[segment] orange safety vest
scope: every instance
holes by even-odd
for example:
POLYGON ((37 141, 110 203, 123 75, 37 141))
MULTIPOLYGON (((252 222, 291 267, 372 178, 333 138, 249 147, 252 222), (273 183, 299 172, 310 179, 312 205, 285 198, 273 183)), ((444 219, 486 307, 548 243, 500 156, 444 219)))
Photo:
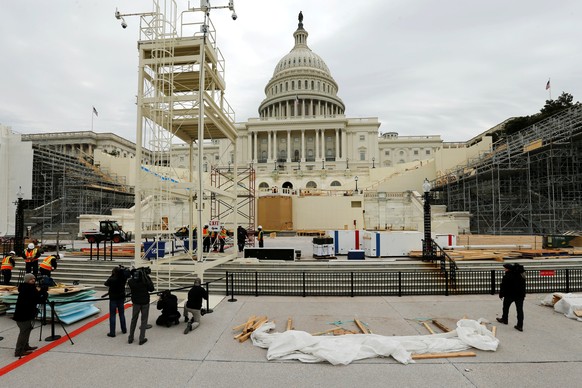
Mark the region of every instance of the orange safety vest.
POLYGON ((51 263, 55 256, 49 256, 47 257, 38 265, 42 268, 49 271, 52 271, 53 268, 51 263))
POLYGON ((25 257, 26 255, 25 262, 29 262, 38 261, 38 258, 36 258, 37 252, 37 248, 35 248, 32 250, 26 249, 25 252, 25 257))
POLYGON ((9 255, 4 258, 1 264, 0 270, 11 270, 13 269, 12 262, 9 260, 13 257, 9 255))
POLYGON ((220 233, 220 239, 226 239, 227 235, 227 233, 226 229, 222 229, 220 233))
POLYGON ((208 235, 208 230, 207 228, 203 228, 202 235, 203 233, 203 237, 207 237, 208 235))

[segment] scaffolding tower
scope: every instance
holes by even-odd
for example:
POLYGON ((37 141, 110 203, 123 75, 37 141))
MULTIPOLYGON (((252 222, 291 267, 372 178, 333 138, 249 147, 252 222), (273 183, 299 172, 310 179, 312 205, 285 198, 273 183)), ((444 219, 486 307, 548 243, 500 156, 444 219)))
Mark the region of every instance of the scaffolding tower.
POLYGON ((433 190, 439 192, 438 203, 447 205, 448 211, 467 211, 471 213, 471 233, 483 234, 562 234, 566 232, 582 230, 582 128, 582 105, 576 105, 524 129, 493 144, 491 152, 486 153, 464 165, 455 167, 436 179, 433 190))
MULTIPOLYGON (((210 9, 191 8, 179 13, 175 1, 153 0, 153 12, 140 14, 140 39, 138 43, 139 60, 137 106, 136 159, 143 162, 136 165, 135 207, 135 262, 143 262, 141 251, 142 237, 150 237, 157 241, 167 239, 173 230, 163 224, 162 220, 172 219, 177 212, 185 212, 189 227, 189 241, 201 241, 202 228, 206 221, 211 197, 216 197, 235 208, 237 186, 224 190, 206 184, 207 177, 202 171, 204 143, 220 139, 228 139, 236 155, 237 133, 234 126, 234 112, 224 97, 225 85, 224 59, 216 44, 216 31, 209 17, 210 9), (172 145, 182 142, 189 146, 188 173, 182 177, 173 164, 172 145), (142 149, 150 151, 150 157, 144 159, 142 149)), ((172 261, 186 257, 198 261, 206 261, 200 251, 194 252, 194 244, 190 244, 186 254, 173 256, 172 261)), ((232 173, 238 175, 238 167, 235 160, 232 173)), ((236 257, 235 253, 221 257, 226 260, 236 257)), ((231 223, 238 225, 235 211, 231 223)))

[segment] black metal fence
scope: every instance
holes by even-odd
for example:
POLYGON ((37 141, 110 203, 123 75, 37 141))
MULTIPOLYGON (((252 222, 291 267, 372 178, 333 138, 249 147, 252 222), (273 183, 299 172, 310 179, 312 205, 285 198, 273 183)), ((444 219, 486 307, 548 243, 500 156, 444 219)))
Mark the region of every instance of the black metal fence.
MULTIPOLYGON (((417 295, 433 295, 494 294, 498 293, 504 270, 476 271, 456 271, 452 272, 396 272, 392 271, 376 272, 351 272, 343 271, 323 272, 319 271, 305 272, 277 272, 273 271, 263 272, 226 272, 226 295, 283 296, 392 296, 417 295)), ((526 293, 577 292, 582 291, 582 268, 526 270, 526 293)))

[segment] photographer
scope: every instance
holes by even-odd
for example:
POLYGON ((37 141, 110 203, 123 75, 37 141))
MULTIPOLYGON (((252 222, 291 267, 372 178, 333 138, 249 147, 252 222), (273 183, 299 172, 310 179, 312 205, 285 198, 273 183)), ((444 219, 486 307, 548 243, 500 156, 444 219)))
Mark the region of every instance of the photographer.
POLYGON ((38 313, 37 306, 38 304, 46 302, 48 296, 47 291, 44 287, 39 291, 36 286, 36 279, 33 274, 27 273, 24 277, 23 283, 18 286, 18 295, 13 318, 17 323, 20 330, 15 349, 15 357, 20 357, 31 354, 37 347, 30 346, 29 341, 30 335, 34 325, 34 321, 38 313))
POLYGON ((119 314, 120 326, 123 334, 127 333, 126 325, 126 321, 124 313, 124 305, 126 296, 125 291, 126 282, 129 275, 129 271, 121 265, 113 268, 111 276, 107 279, 104 285, 109 287, 108 294, 109 298, 109 319, 110 329, 106 336, 111 337, 116 337, 116 314, 119 314))
POLYGON ((183 334, 187 334, 191 331, 196 329, 200 324, 201 317, 202 313, 202 299, 208 300, 208 294, 206 290, 201 286, 201 279, 197 277, 194 279, 194 283, 193 287, 189 290, 188 294, 188 298, 186 303, 184 307, 184 315, 185 321, 187 324, 183 334), (192 314, 192 317, 190 321, 188 319, 188 313, 192 314))
POLYGON ((157 303, 157 309, 162 311, 161 315, 156 319, 156 325, 170 327, 174 324, 179 324, 179 320, 181 316, 180 312, 178 310, 178 301, 177 297, 170 292, 170 290, 166 290, 161 293, 157 303))
POLYGON ((133 304, 132 313, 132 317, 128 339, 129 344, 133 343, 135 330, 137 325, 138 316, 141 314, 141 321, 139 341, 139 345, 146 343, 145 333, 148 326, 148 322, 150 298, 149 292, 154 291, 154 286, 149 274, 152 271, 147 267, 143 267, 132 271, 132 275, 128 282, 131 292, 131 299, 133 304))

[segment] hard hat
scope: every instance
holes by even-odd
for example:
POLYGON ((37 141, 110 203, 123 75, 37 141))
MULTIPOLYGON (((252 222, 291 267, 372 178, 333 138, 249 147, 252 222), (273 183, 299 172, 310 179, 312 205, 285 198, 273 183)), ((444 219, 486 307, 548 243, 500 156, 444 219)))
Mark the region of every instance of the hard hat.
POLYGON ((15 251, 13 251, 13 250, 8 253, 11 255, 15 255, 16 254, 15 251))
POLYGON ((28 249, 34 249, 35 247, 36 246, 32 243, 29 243, 28 245, 28 249))
POLYGON ((260 225, 259 224, 258 229, 262 229, 262 226, 260 225))

